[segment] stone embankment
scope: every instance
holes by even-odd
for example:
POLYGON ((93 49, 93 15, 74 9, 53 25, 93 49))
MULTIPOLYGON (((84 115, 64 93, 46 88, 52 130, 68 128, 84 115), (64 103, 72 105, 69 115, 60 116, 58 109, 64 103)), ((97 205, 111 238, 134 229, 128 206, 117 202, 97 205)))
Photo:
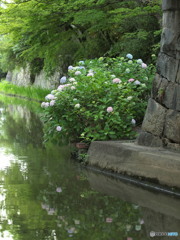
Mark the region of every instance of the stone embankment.
POLYGON ((28 67, 25 68, 22 68, 13 70, 12 72, 10 71, 7 73, 6 80, 13 83, 13 84, 21 86, 27 86, 32 85, 36 87, 44 88, 49 89, 53 89, 57 87, 59 83, 60 75, 61 77, 62 73, 61 71, 56 72, 53 76, 48 77, 43 70, 37 74, 36 75, 32 75, 28 67))
POLYGON ((162 4, 163 14, 163 29, 161 41, 161 48, 157 64, 157 73, 153 85, 152 90, 152 94, 151 98, 148 103, 148 106, 142 127, 143 132, 140 135, 138 139, 138 144, 142 145, 160 147, 166 147, 170 149, 180 150, 180 0, 163 0, 163 6, 162 4))

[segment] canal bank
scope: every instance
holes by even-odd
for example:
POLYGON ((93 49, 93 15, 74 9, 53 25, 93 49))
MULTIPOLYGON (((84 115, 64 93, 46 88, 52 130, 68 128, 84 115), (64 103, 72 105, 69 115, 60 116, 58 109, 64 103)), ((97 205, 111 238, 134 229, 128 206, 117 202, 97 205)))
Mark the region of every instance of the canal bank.
POLYGON ((97 167, 118 173, 124 174, 148 180, 167 186, 180 188, 180 153, 172 151, 167 150, 163 148, 156 148, 141 146, 138 145, 134 142, 110 141, 98 141, 91 143, 90 147, 88 150, 88 163, 89 165, 97 167))

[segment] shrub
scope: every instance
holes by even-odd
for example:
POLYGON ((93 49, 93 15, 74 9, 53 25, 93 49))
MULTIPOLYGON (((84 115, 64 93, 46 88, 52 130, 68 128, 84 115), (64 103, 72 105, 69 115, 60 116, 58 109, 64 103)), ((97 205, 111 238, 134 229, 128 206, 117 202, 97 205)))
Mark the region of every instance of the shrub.
POLYGON ((47 101, 42 103, 44 110, 43 118, 45 125, 45 140, 52 138, 59 142, 66 139, 70 141, 77 141, 81 140, 87 142, 98 140, 104 140, 131 139, 135 137, 136 133, 134 130, 136 125, 140 125, 142 121, 147 103, 150 93, 151 84, 154 73, 154 66, 151 65, 147 66, 141 59, 133 60, 132 54, 127 54, 127 57, 107 58, 100 57, 99 59, 80 61, 76 67, 68 66, 68 76, 63 76, 60 80, 60 86, 45 97, 47 101))

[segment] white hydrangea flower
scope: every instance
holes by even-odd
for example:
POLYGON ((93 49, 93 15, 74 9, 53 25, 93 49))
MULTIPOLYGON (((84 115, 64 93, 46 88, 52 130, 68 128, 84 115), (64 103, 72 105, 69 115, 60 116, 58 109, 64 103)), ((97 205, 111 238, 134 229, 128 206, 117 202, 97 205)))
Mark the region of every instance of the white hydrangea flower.
POLYGON ((75 108, 80 108, 80 104, 79 103, 75 105, 75 108))

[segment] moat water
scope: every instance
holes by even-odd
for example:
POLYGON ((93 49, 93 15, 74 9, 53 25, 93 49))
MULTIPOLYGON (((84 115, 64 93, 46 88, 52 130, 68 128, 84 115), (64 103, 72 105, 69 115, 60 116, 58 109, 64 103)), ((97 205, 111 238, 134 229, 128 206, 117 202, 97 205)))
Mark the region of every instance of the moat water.
POLYGON ((39 115, 41 111, 39 104, 21 100, 0 96, 0 206, 0 240, 65 240, 69 239, 84 240, 119 240, 180 239, 180 203, 179 199, 160 193, 149 191, 121 181, 117 179, 112 178, 86 170, 81 165, 71 158, 70 150, 69 146, 58 146, 51 144, 43 145, 43 127, 39 115), (165 238, 161 236, 152 237, 152 231, 156 234, 166 234, 165 238), (177 233, 174 237, 166 235, 173 232, 177 233))

